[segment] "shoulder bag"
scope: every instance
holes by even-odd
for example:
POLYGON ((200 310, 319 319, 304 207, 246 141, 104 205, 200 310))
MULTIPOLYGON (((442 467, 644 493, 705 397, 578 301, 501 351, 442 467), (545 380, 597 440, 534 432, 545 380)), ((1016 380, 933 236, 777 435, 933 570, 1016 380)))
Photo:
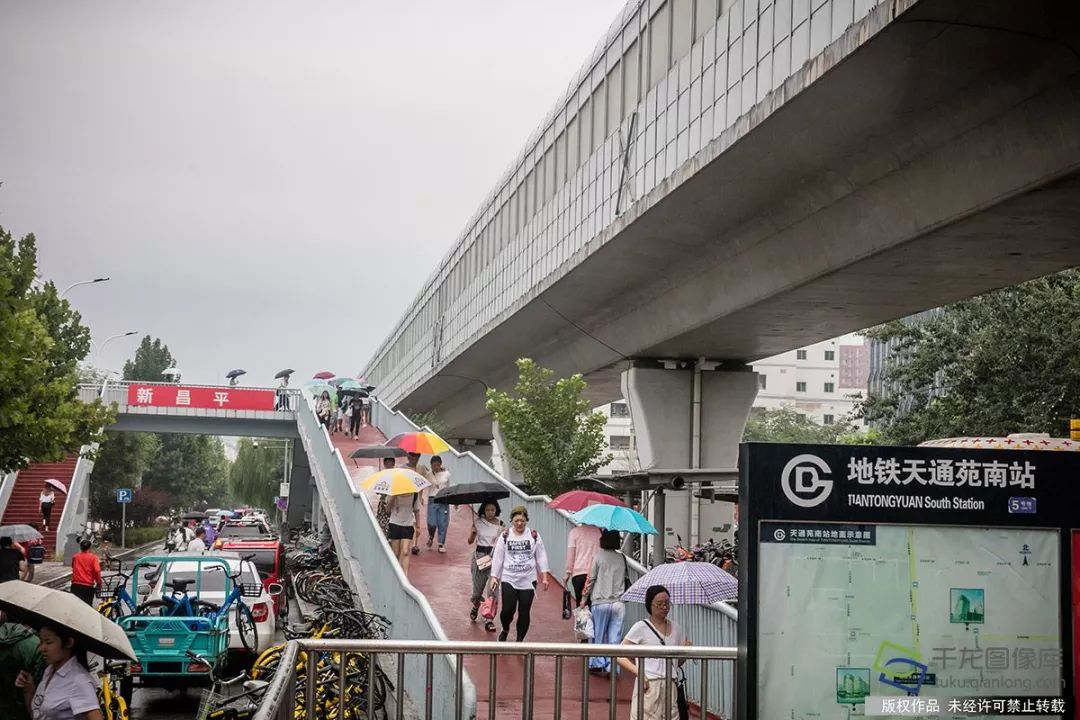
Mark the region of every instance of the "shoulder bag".
MULTIPOLYGON (((685 680, 682 676, 681 666, 678 670, 679 677, 673 679, 676 689, 677 708, 679 713, 680 720, 689 720, 689 708, 685 690, 685 680)), ((658 639, 662 645, 666 646, 666 642, 650 621, 646 620, 644 622, 658 639)))

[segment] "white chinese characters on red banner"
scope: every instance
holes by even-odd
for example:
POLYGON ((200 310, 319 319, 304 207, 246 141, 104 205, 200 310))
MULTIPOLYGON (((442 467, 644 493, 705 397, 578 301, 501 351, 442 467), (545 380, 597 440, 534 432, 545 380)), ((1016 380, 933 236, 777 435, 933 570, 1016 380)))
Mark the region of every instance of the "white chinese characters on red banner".
POLYGON ((204 387, 156 384, 137 385, 133 384, 128 386, 128 404, 138 406, 163 407, 184 407, 209 409, 260 410, 272 411, 275 407, 275 394, 273 390, 237 388, 233 387, 204 387))

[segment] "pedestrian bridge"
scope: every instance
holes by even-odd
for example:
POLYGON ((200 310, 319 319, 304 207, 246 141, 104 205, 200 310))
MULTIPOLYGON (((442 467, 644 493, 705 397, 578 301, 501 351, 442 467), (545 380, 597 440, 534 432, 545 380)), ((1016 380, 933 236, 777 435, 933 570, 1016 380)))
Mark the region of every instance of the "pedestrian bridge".
MULTIPOLYGON (((348 453, 358 445, 379 443, 396 434, 421 429, 379 400, 374 402, 372 423, 359 442, 328 434, 314 414, 313 401, 298 390, 289 392, 287 409, 274 409, 278 402, 275 389, 120 382, 82 386, 79 391, 84 402, 98 398, 117 407, 117 423, 107 429, 131 432, 178 432, 296 438, 287 519, 295 527, 309 519, 315 527, 327 524, 338 550, 342 571, 366 609, 384 615, 393 621, 393 640, 448 641, 491 640, 480 626, 468 623, 471 557, 465 542, 469 524, 464 513, 453 512, 446 554, 427 552, 413 559, 409 578, 404 575, 376 520, 371 498, 359 488, 363 477, 374 470, 373 462, 347 460, 348 453), (187 398, 177 393, 190 388, 187 398)), ((424 682, 429 670, 424 654, 402 654, 404 690, 420 716, 443 718, 460 717, 519 718, 525 701, 541 717, 552 717, 556 701, 566 717, 576 716, 573 708, 588 706, 598 718, 614 696, 623 716, 629 699, 629 684, 612 687, 606 679, 589 677, 579 666, 564 668, 559 693, 552 686, 555 658, 538 659, 525 675, 519 658, 465 654, 433 657, 430 686, 424 682), (523 682, 531 688, 528 702, 522 695, 523 682)), ((532 526, 545 539, 554 579, 561 580, 568 532, 574 526, 567 513, 547 507, 548 496, 529 496, 473 454, 452 449, 441 455, 454 483, 489 481, 503 484, 511 494, 502 506, 526 505, 532 526)), ((696 645, 731 648, 737 644, 735 610, 725 604, 703 607, 680 606, 672 614, 696 645)), ((693 664, 687 672, 689 697, 695 703, 704 690, 709 711, 730 718, 734 702, 734 662, 714 662, 703 679, 693 664)), ((557 585, 536 599, 529 639, 544 642, 572 642, 572 626, 561 618, 561 592, 557 585)), ((70 495, 86 494, 92 463, 82 461, 70 495)), ((642 617, 643 606, 628 604, 626 627, 642 617)), ((646 571, 640 564, 630 561, 632 579, 646 571)))
POLYGON ((125 381, 113 381, 103 384, 85 384, 79 387, 80 398, 86 403, 100 398, 105 405, 115 405, 117 420, 106 430, 122 432, 185 433, 236 436, 297 438, 295 413, 300 404, 301 391, 267 388, 125 381))

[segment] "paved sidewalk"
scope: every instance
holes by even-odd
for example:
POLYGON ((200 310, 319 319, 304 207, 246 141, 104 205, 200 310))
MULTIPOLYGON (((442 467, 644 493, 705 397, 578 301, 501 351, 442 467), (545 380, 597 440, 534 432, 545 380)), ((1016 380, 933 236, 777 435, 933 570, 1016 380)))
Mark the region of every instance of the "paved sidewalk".
MULTIPOLYGON (((65 588, 70 584, 71 568, 60 561, 49 560, 37 566, 35 570, 34 583, 56 588, 65 588)), ((113 558, 126 559, 130 557, 137 557, 163 545, 164 538, 162 538, 135 548, 127 549, 116 547, 110 548, 110 553, 113 558)), ((103 572, 108 572, 103 563, 103 572)))

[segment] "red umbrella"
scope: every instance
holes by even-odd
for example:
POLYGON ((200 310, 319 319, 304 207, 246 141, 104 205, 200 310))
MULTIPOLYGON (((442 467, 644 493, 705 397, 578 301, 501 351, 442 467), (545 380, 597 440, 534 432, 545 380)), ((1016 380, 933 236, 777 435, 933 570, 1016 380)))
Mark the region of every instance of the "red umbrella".
POLYGON ((315 374, 312 378, 315 379, 328 380, 335 377, 334 373, 327 371, 323 371, 315 374))
POLYGON ((625 506, 625 502, 614 496, 597 492, 581 490, 573 490, 561 494, 548 503, 549 508, 561 509, 571 512, 576 512, 590 505, 601 504, 625 506))

